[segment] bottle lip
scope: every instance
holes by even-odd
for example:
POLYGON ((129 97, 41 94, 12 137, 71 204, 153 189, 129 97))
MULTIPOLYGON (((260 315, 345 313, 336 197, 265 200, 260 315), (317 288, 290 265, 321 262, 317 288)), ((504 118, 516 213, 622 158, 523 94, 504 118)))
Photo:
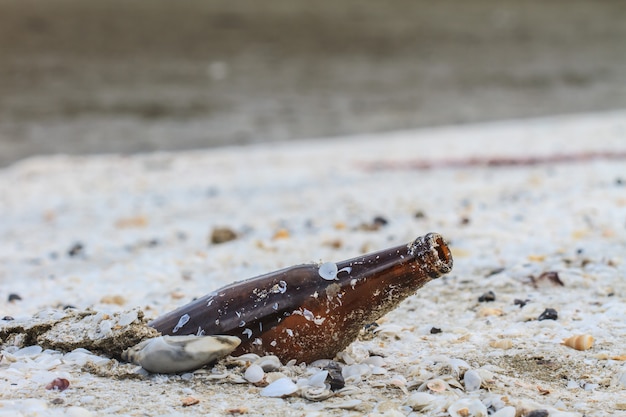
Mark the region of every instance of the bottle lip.
POLYGON ((443 236, 437 233, 430 233, 417 238, 413 243, 409 244, 409 255, 425 257, 429 260, 429 268, 432 273, 433 278, 436 278, 451 271, 453 266, 453 259, 451 251, 443 236))

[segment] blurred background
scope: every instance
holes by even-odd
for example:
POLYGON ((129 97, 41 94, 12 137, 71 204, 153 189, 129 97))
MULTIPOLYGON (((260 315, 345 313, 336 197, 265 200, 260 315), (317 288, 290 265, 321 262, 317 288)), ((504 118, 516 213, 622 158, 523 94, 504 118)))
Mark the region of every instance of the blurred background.
POLYGON ((53 153, 131 152, 198 148, 322 137, 420 127, 626 108, 626 2, 622 0, 472 0, 390 0, 339 0, 320 2, 305 0, 105 0, 0 0, 0 167, 28 156, 53 153))

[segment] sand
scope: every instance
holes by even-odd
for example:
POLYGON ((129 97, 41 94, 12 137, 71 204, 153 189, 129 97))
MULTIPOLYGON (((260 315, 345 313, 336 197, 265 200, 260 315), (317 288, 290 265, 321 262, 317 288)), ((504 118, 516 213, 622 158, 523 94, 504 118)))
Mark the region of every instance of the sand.
POLYGON ((377 329, 362 336, 336 359, 344 365, 345 388, 317 402, 304 397, 319 369, 290 364, 266 373, 269 380, 285 377, 301 385, 298 392, 284 398, 262 397, 263 386, 245 381, 245 363, 229 359, 207 369, 175 376, 153 375, 97 352, 52 350, 34 346, 14 335, 3 342, 0 366, 0 415, 350 415, 482 415, 487 412, 505 416, 545 409, 552 415, 573 416, 625 413, 626 361, 626 290, 624 257, 626 237, 626 112, 607 113, 366 135, 329 140, 140 155, 54 156, 28 159, 0 171, 0 315, 14 318, 0 322, 0 332, 12 323, 35 324, 34 315, 45 309, 47 318, 93 309, 94 326, 140 311, 153 318, 228 283, 299 263, 336 261, 409 241, 428 232, 440 232, 451 244, 455 264, 451 275, 433 281, 381 320, 377 329), (595 341, 588 350, 574 350, 561 342, 574 335, 591 335, 595 341), (229 227, 238 237, 217 245, 209 240, 216 227, 229 227), (67 389, 45 389, 56 377, 69 382, 67 389), (557 319, 538 320, 548 307, 557 311, 557 319), (482 303, 478 298, 492 290, 496 300, 482 303), (382 227, 370 227, 378 215, 388 221, 382 227))

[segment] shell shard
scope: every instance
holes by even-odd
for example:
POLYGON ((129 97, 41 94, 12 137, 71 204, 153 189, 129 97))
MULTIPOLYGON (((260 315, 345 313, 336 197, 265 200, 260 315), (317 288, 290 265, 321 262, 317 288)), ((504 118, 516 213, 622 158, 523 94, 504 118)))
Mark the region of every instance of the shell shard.
POLYGON ((241 341, 238 337, 230 336, 198 336, 189 335, 185 336, 162 336, 146 340, 122 352, 122 359, 136 364, 153 373, 177 373, 197 369, 227 355, 237 348, 241 341))
POLYGON ((300 362, 309 362, 325 358, 332 358, 356 339, 362 327, 377 320, 428 282, 451 271, 453 263, 451 252, 442 236, 432 232, 410 243, 334 263, 299 265, 231 284, 162 316, 148 324, 163 334, 222 334, 240 337, 242 342, 233 354, 255 353, 261 355, 275 355, 284 362, 294 359, 300 362), (179 325, 181 316, 187 318, 183 326, 179 325))
POLYGON ((575 335, 570 337, 563 340, 562 344, 576 350, 582 351, 590 349, 593 345, 595 338, 590 335, 586 334, 584 335, 575 335))

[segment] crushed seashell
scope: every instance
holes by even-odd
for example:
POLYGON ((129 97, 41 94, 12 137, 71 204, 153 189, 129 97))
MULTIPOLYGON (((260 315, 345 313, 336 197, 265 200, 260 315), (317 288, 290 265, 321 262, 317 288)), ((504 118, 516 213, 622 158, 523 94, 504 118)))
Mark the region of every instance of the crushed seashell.
POLYGON ((488 413, 487 409, 483 403, 479 399, 473 398, 463 398, 458 400, 452 404, 448 407, 448 412, 451 417, 487 417, 488 413))
POLYGON ((489 345, 494 348, 506 350, 512 348, 513 346, 513 341, 510 339, 500 339, 489 342, 489 345))

